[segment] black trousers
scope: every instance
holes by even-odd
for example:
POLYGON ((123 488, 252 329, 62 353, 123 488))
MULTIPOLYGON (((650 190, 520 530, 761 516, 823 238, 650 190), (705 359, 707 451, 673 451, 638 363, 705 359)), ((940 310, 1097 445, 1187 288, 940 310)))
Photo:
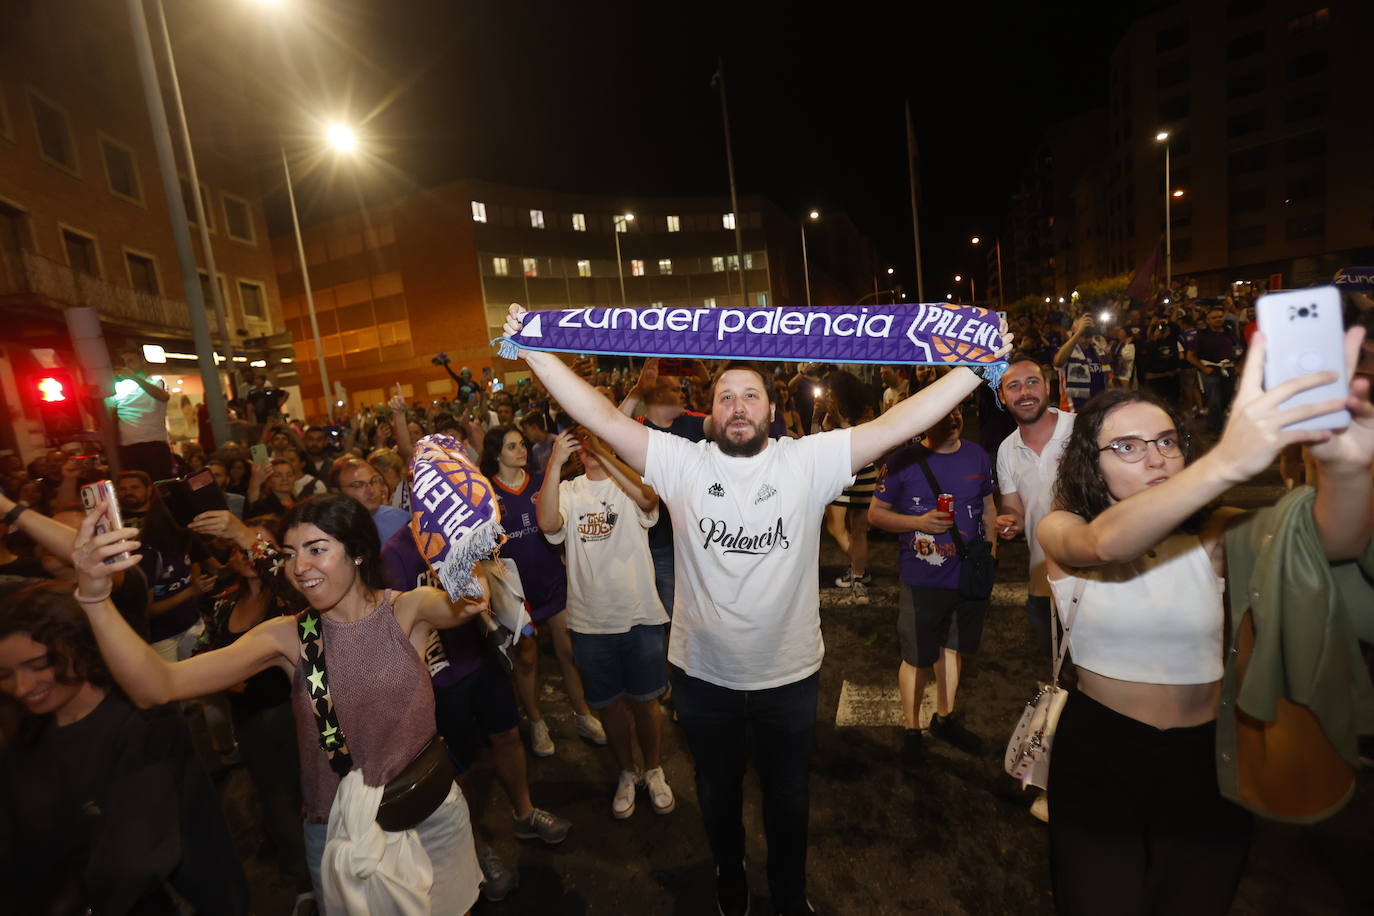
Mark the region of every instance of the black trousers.
POLYGON ((1117 916, 1224 914, 1229 911, 1248 853, 1252 825, 1249 813, 1220 796, 1215 771, 1215 724, 1160 730, 1118 713, 1076 691, 1067 700, 1054 740, 1049 784, 1051 857, 1056 908, 1059 914, 1111 914, 1117 916))
POLYGON ((677 713, 693 758, 699 802, 710 847, 718 865, 728 869, 740 866, 744 860, 743 787, 747 758, 752 756, 759 780, 767 845, 767 877, 773 906, 779 911, 804 904, 809 810, 809 763, 814 734, 819 677, 818 672, 792 684, 756 691, 731 690, 690 676, 674 666, 669 671, 677 713))
POLYGON ((173 469, 172 454, 167 441, 151 441, 119 446, 120 462, 122 470, 138 470, 149 474, 153 481, 171 478, 173 469))

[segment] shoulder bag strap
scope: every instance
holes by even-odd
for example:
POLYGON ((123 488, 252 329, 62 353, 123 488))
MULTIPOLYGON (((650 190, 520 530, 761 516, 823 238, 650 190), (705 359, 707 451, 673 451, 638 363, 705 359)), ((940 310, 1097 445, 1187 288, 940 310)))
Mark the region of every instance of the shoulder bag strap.
MULTIPOLYGON (((917 460, 937 500, 942 490, 930 467, 923 456, 917 460)), ((957 517, 949 530, 959 559, 963 561, 966 557, 965 546, 957 525, 957 517)))
POLYGON ((1056 618, 1063 621, 1063 635, 1061 641, 1055 619, 1050 620, 1054 659, 1052 681, 1055 687, 1059 687, 1059 676, 1068 650, 1070 633, 1087 581, 1086 579, 1076 577, 1076 584, 1066 619, 1060 611, 1055 591, 1051 584, 1051 598, 1056 618))
POLYGON ((351 770, 353 762, 329 692, 322 634, 322 623, 318 610, 308 608, 297 616, 297 628, 302 647, 301 666, 307 692, 315 718, 321 748, 325 753, 332 770, 342 778, 351 770))

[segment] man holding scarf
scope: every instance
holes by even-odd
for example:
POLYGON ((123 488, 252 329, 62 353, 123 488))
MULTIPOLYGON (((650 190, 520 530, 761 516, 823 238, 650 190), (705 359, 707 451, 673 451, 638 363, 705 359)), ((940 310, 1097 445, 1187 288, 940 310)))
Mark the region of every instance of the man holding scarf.
MULTIPOLYGON (((711 438, 696 444, 646 427, 625 416, 552 353, 521 348, 519 354, 549 392, 575 420, 600 437, 652 486, 672 512, 677 581, 668 658, 677 711, 695 762, 698 797, 717 870, 717 899, 722 916, 748 914, 750 898, 744 860, 743 785, 747 756, 752 755, 759 775, 768 848, 767 876, 773 905, 779 914, 813 914, 805 889, 809 765, 823 647, 819 623, 818 549, 823 508, 852 482, 856 471, 935 424, 981 383, 975 372, 961 366, 871 422, 797 439, 770 440, 768 432, 774 408, 769 387, 757 370, 733 363, 718 375, 711 389, 711 438)), ((520 332, 526 310, 513 304, 503 332, 509 341, 520 332)), ((1011 348, 1006 332, 998 359, 1011 348)))

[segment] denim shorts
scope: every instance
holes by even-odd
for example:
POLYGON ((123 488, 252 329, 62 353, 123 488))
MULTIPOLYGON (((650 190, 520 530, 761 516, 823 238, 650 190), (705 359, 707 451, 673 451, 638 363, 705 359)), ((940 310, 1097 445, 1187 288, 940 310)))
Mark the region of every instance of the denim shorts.
POLYGON ((574 660, 582 679, 587 706, 596 709, 604 708, 622 697, 635 701, 647 701, 665 693, 667 681, 666 642, 667 624, 635 626, 625 633, 611 634, 586 634, 570 631, 574 660))

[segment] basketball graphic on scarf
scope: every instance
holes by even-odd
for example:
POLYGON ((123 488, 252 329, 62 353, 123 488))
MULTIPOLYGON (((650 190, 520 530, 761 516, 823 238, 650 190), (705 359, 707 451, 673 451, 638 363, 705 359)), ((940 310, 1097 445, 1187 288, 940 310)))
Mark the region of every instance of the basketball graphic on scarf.
MULTIPOLYGON (((949 363, 989 361, 995 352, 995 348, 937 335, 931 338, 931 350, 935 357, 943 362, 949 363)), ((995 332, 997 328, 997 317, 989 313, 988 318, 995 332)), ((994 333, 992 342, 1000 342, 1000 334, 994 333)), ((944 306, 952 309, 957 307, 944 306)))

